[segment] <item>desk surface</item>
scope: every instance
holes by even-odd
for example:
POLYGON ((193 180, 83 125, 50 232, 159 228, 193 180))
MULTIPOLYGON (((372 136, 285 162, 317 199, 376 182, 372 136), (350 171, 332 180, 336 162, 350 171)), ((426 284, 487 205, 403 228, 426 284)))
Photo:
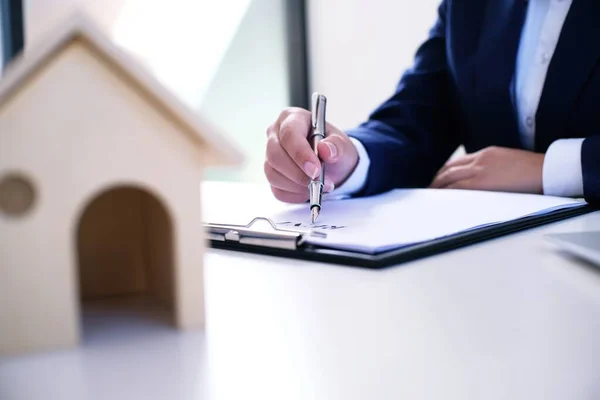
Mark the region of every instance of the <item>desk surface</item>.
MULTIPOLYGON (((600 229, 600 213, 595 213, 391 268, 376 271, 213 250, 206 256, 206 331, 179 333, 144 320, 97 314, 86 321, 100 326, 80 349, 0 359, 0 400, 27 399, 279 399, 529 399, 600 399, 600 270, 558 252, 542 238, 547 233, 600 229)), ((282 206, 272 199, 267 189, 249 185, 208 183, 204 187, 205 219, 215 222, 232 211, 244 217, 282 206), (237 193, 255 201, 236 204, 237 193)))

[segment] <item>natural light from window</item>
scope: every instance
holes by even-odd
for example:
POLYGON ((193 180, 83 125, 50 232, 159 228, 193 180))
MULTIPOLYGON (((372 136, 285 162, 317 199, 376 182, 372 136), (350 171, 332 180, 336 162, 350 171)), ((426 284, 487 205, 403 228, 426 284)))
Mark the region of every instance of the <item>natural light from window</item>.
POLYGON ((179 97, 193 107, 199 106, 225 55, 251 2, 250 0, 204 1, 170 0, 166 11, 164 2, 141 0, 128 0, 124 4, 112 30, 114 40, 120 45, 140 57, 152 70, 159 79, 177 93, 179 97))

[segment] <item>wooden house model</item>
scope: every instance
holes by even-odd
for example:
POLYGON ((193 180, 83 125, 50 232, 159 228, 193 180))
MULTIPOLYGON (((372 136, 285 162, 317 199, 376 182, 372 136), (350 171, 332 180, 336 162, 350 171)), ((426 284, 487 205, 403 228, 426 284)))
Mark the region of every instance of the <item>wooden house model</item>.
POLYGON ((201 327, 204 321, 203 288, 203 262, 204 242, 200 198, 204 166, 239 164, 241 156, 219 131, 200 116, 188 109, 147 71, 115 44, 84 15, 76 15, 60 25, 41 42, 31 46, 5 70, 0 83, 0 355, 76 346, 80 340, 82 300, 124 296, 148 297, 170 309, 174 326, 181 329, 201 327))

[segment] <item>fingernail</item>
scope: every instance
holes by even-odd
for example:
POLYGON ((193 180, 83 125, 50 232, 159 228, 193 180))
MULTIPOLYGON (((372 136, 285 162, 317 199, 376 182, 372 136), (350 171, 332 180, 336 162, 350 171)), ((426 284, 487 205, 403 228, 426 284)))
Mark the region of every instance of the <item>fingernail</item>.
POLYGON ((329 142, 325 142, 325 143, 328 147, 330 149, 331 157, 331 158, 335 158, 336 157, 338 152, 337 153, 337 148, 333 143, 329 142))
POLYGON ((304 165, 304 172, 310 177, 314 179, 317 175, 319 171, 317 166, 314 164, 310 162, 306 162, 304 165))
POLYGON ((324 188, 323 188, 325 192, 332 192, 335 188, 335 186, 333 182, 328 178, 326 178, 324 182, 324 188))

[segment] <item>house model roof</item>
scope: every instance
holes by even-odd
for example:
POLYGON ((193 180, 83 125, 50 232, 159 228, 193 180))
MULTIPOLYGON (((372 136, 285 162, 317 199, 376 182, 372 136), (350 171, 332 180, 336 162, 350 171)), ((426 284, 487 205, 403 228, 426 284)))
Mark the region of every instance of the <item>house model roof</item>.
POLYGON ((0 81, 0 108, 4 105, 7 99, 18 91, 21 86, 37 71, 42 68, 54 57, 59 55, 63 49, 76 42, 82 43, 125 76, 136 90, 140 92, 159 112, 166 114, 169 118, 198 150, 204 163, 211 166, 236 165, 243 160, 242 154, 227 140, 227 136, 203 117, 189 108, 132 57, 114 43, 84 13, 78 12, 59 25, 40 42, 31 45, 4 70, 4 75, 0 81))

